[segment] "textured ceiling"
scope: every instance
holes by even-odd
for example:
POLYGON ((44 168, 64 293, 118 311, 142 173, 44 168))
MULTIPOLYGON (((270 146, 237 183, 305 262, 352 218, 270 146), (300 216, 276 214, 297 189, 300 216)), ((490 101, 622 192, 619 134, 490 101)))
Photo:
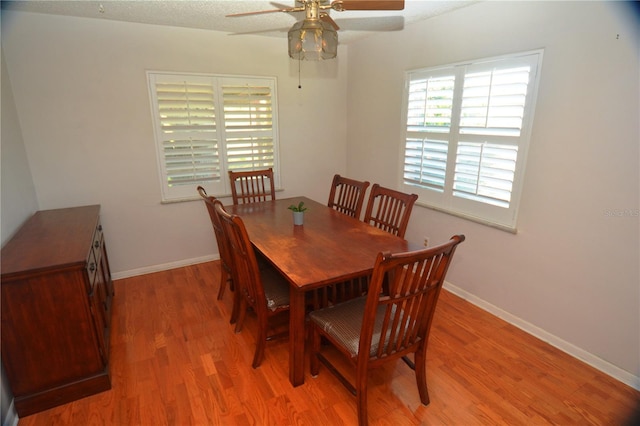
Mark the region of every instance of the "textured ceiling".
MULTIPOLYGON (((7 1, 2 0, 2 9, 112 20, 213 30, 237 34, 250 34, 277 37, 286 37, 287 31, 295 22, 304 19, 304 13, 300 12, 294 14, 279 12, 241 17, 225 17, 229 14, 286 8, 298 5, 294 0, 282 0, 278 2, 243 0, 107 0, 100 1, 86 0, 65 1, 59 0, 34 1, 30 0, 7 1)), ((379 31, 388 31, 401 30, 404 26, 414 22, 427 19, 471 4, 476 1, 450 1, 405 0, 405 9, 401 11, 349 11, 341 12, 331 11, 330 15, 340 27, 339 38, 341 44, 347 44, 351 41, 379 31)))

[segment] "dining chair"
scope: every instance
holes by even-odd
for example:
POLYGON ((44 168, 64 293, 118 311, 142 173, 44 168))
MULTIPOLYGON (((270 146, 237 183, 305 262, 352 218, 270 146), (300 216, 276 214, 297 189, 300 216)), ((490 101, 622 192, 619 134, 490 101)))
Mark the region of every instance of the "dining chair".
POLYGON ((234 302, 234 309, 237 313, 235 329, 236 333, 241 331, 245 320, 247 309, 251 308, 256 314, 258 327, 258 334, 256 340, 256 348, 252 364, 253 369, 259 367, 264 358, 266 342, 287 334, 288 331, 272 335, 268 335, 271 318, 281 313, 289 311, 289 285, 282 275, 272 267, 266 267, 260 268, 243 221, 240 216, 228 214, 221 203, 215 203, 215 210, 220 218, 229 242, 229 247, 233 260, 233 266, 232 270, 233 280, 236 285, 237 303, 237 310, 234 302))
POLYGON ((369 370, 389 361, 401 358, 415 371, 420 400, 425 405, 430 404, 426 380, 426 353, 430 329, 437 301, 448 269, 458 244, 465 240, 465 235, 454 235, 448 242, 431 248, 403 253, 379 253, 376 259, 368 295, 309 313, 311 344, 310 370, 313 377, 318 377, 320 361, 356 396, 359 425, 367 425, 367 377, 369 370), (323 338, 339 350, 335 355, 346 357, 355 371, 355 385, 348 381, 320 350, 323 338), (382 292, 385 277, 389 278, 389 292, 382 292), (406 356, 414 353, 414 363, 406 356))
MULTIPOLYGON (((355 218, 359 220, 367 189, 371 183, 367 181, 360 181, 340 176, 339 174, 335 174, 333 178, 328 201, 328 206, 342 213, 355 218)), ((367 277, 359 277, 344 282, 321 288, 316 290, 320 301, 319 306, 327 306, 327 302, 336 303, 366 294, 367 286, 367 277)))
POLYGON ((249 171, 228 171, 230 181, 233 203, 234 205, 248 203, 258 202, 270 200, 275 200, 274 172, 272 168, 249 171))
POLYGON ((197 186, 197 190, 199 194, 203 199, 211 221, 220 256, 221 268, 221 273, 219 290, 216 299, 221 300, 224 294, 227 283, 233 292, 234 289, 231 271, 232 265, 232 261, 228 246, 227 238, 226 237, 219 218, 215 210, 215 202, 219 200, 212 196, 208 196, 205 189, 201 186, 197 186))
POLYGON ((360 181, 340 176, 339 174, 334 175, 329 195, 328 206, 340 212, 355 218, 359 219, 364 201, 366 190, 370 184, 368 181, 360 181))
POLYGON ((363 221, 404 239, 404 237, 413 206, 418 198, 417 194, 409 194, 383 187, 378 184, 374 184, 371 189, 369 198, 363 221))

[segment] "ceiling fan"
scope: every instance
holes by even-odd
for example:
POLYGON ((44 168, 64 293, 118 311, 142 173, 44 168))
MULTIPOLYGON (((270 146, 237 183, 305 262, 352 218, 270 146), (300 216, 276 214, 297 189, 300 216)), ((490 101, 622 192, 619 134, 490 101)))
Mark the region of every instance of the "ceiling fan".
POLYGON ((289 7, 276 3, 270 3, 279 9, 239 13, 227 15, 227 17, 237 17, 278 12, 294 13, 299 12, 305 12, 305 18, 295 24, 288 32, 289 46, 289 56, 294 59, 316 60, 336 58, 338 39, 337 32, 340 28, 326 11, 333 10, 338 12, 349 11, 404 10, 404 0, 296 0, 299 6, 289 7))

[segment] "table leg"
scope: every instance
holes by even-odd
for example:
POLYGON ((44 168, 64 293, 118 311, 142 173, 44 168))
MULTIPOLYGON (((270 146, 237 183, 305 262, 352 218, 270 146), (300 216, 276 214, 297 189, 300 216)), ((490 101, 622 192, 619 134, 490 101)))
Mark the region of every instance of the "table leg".
POLYGON ((290 307, 289 352, 289 377, 291 384, 295 387, 304 383, 304 359, 305 337, 305 292, 297 290, 290 286, 290 307))

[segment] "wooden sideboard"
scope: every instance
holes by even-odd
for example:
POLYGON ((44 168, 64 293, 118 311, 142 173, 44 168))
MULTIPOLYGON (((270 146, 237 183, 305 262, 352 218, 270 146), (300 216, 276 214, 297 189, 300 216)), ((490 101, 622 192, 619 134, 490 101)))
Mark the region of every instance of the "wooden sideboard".
POLYGON ((38 211, 14 235, 1 250, 1 348, 2 360, 13 395, 16 411, 21 417, 112 388, 109 370, 109 342, 111 315, 111 303, 114 292, 102 227, 100 223, 100 205, 38 211))

